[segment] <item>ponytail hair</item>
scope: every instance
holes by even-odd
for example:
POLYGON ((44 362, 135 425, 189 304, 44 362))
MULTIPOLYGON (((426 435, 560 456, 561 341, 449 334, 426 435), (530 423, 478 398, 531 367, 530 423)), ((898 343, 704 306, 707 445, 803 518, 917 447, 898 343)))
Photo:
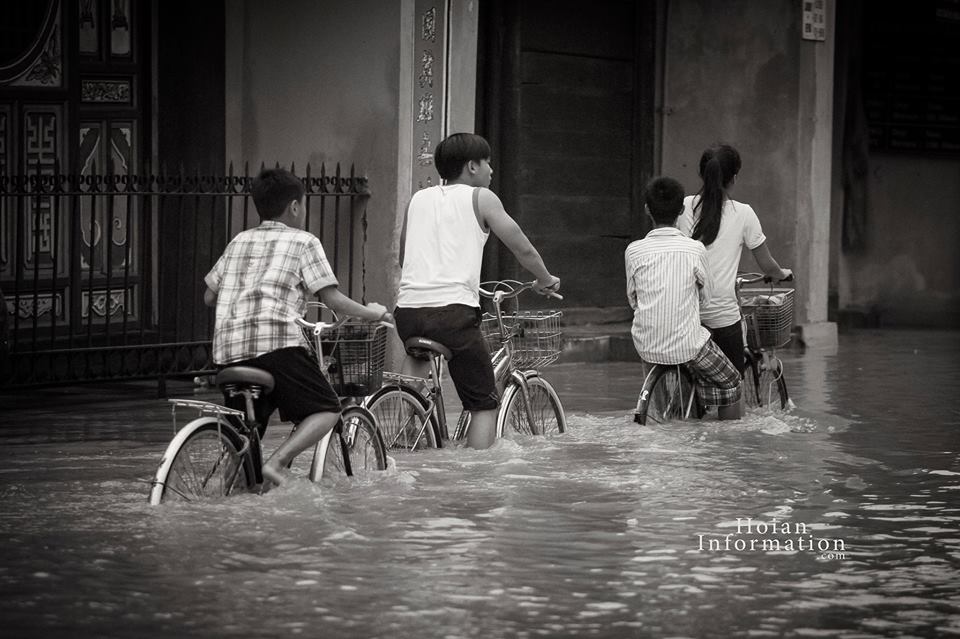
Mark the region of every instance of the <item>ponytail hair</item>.
POLYGON ((699 174, 704 184, 698 193, 698 200, 693 208, 695 213, 699 208, 699 217, 692 234, 693 239, 701 240, 707 247, 714 242, 719 231, 723 206, 727 188, 741 168, 741 159, 736 149, 728 145, 716 145, 705 150, 701 157, 699 165, 699 174))

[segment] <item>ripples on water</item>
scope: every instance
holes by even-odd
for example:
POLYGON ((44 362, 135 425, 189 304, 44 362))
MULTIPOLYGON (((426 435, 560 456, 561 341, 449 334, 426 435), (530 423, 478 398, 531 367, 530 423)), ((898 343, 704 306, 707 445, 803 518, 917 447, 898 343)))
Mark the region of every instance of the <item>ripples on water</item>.
POLYGON ((752 413, 740 423, 699 422, 652 428, 633 425, 629 415, 636 371, 630 364, 564 365, 552 370, 570 414, 570 432, 564 436, 500 441, 489 451, 450 449, 395 455, 389 471, 364 483, 341 481, 317 486, 300 480, 262 496, 246 495, 217 503, 148 507, 146 480, 168 436, 158 421, 148 434, 126 439, 114 432, 81 442, 29 432, 7 439, 3 453, 0 593, 6 636, 65 633, 75 636, 225 636, 492 637, 931 636, 959 632, 960 479, 956 443, 957 411, 941 404, 924 413, 908 397, 956 396, 956 339, 940 358, 926 360, 949 376, 911 385, 911 351, 881 334, 844 358, 794 356, 786 361, 798 407, 788 414, 752 413), (842 552, 708 549, 711 540, 722 545, 729 533, 731 541, 843 540, 842 552), (752 524, 806 526, 806 533, 745 534, 746 517, 752 524), (855 370, 888 358, 883 372, 866 381, 855 370))

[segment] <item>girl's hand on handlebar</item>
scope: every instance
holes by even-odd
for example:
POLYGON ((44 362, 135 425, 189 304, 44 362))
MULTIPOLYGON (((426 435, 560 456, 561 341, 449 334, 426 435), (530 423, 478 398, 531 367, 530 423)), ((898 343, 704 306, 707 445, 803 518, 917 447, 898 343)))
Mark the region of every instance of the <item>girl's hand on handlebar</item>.
MULTIPOLYGON (((787 269, 781 268, 778 276, 765 275, 761 278, 763 282, 769 284, 774 282, 778 283, 785 282, 790 282, 794 281, 794 275, 791 269, 787 269)), ((752 283, 760 280, 754 277, 753 279, 747 279, 744 283, 752 283)), ((749 276, 753 274, 745 274, 749 276)))
POLYGON ((380 323, 390 328, 395 328, 396 324, 395 320, 393 316, 390 312, 385 312, 381 316, 379 320, 380 323))

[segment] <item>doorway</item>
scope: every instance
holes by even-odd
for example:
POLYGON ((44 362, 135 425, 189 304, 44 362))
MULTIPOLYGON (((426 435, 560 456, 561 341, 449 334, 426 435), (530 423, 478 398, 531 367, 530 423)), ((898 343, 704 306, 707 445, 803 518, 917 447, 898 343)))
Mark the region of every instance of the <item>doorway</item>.
MULTIPOLYGON (((540 252, 549 270, 561 278, 567 307, 626 307, 624 288, 624 250, 629 242, 642 236, 650 228, 642 212, 641 189, 652 174, 654 158, 654 58, 655 26, 654 3, 602 0, 587 4, 568 0, 492 0, 481 5, 478 63, 478 107, 477 132, 488 138, 493 149, 494 190, 540 252)), ((528 277, 501 243, 490 241, 485 258, 484 279, 528 277)))

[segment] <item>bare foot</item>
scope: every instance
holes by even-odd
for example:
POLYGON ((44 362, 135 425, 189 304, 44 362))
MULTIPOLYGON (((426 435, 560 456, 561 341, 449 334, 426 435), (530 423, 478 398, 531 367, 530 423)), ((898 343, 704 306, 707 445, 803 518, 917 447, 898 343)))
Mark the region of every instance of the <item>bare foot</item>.
POLYGON ((286 480, 286 478, 280 470, 272 467, 267 463, 262 468, 262 472, 265 482, 268 481, 278 486, 282 485, 286 480))

